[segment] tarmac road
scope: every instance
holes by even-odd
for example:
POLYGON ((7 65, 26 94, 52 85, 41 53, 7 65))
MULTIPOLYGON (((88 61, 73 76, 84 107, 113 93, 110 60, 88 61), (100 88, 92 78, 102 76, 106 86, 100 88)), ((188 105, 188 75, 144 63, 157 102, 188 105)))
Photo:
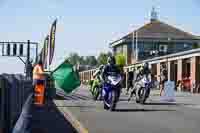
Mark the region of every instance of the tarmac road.
POLYGON ((137 104, 133 101, 127 102, 128 97, 126 95, 122 95, 119 102, 117 106, 117 110, 114 112, 104 111, 101 100, 97 102, 93 101, 86 87, 82 86, 78 91, 71 95, 64 97, 68 100, 60 100, 62 99, 54 101, 62 105, 62 107, 68 109, 74 116, 76 118, 88 129, 90 133, 145 133, 143 132, 154 133, 199 133, 200 131, 200 111, 199 107, 200 103, 200 96, 181 96, 181 95, 176 98, 178 102, 172 103, 161 102, 159 96, 151 96, 148 101, 148 105, 143 105, 137 104))

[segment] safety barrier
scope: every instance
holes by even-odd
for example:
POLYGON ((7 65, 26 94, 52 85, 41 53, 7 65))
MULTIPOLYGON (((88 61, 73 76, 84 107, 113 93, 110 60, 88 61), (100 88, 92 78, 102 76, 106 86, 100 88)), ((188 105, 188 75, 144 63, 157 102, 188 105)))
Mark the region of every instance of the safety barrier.
POLYGON ((12 130, 16 122, 19 117, 22 110, 22 108, 28 96, 32 91, 32 82, 30 81, 26 81, 23 75, 19 75, 3 74, 1 75, 0 76, 0 114, 1 112, 0 119, 0 127, 3 132, 4 133, 10 133, 12 130))
POLYGON ((32 115, 31 113, 33 100, 33 93, 29 95, 24 105, 23 104, 23 108, 18 120, 17 121, 13 129, 12 133, 31 133, 30 128, 31 121, 32 115))
POLYGON ((97 69, 90 69, 92 70, 82 71, 84 72, 79 72, 79 74, 82 84, 87 84, 92 78, 93 73, 94 74, 97 69))
POLYGON ((48 74, 46 74, 45 77, 46 78, 45 81, 46 81, 45 84, 46 88, 45 86, 46 89, 45 90, 45 95, 46 99, 44 100, 50 100, 56 97, 56 95, 55 82, 53 78, 53 77, 48 74))

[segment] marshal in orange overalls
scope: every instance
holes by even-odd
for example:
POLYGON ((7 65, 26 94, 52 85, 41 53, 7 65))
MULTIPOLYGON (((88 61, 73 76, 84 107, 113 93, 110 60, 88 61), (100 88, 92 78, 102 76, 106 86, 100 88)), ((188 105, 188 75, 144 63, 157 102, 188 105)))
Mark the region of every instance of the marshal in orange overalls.
POLYGON ((42 65, 37 64, 34 68, 33 71, 33 75, 34 91, 34 104, 37 106, 43 106, 44 104, 44 100, 45 86, 44 82, 45 78, 44 77, 44 73, 42 65))

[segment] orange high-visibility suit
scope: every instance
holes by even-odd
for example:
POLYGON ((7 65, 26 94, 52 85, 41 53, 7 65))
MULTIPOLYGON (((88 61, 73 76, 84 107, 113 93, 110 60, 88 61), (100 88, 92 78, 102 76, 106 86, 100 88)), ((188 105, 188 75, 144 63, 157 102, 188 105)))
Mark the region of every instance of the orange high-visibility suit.
POLYGON ((38 64, 38 65, 35 66, 33 70, 33 74, 34 90, 34 104, 38 106, 43 106, 44 104, 44 98, 45 88, 44 79, 45 81, 43 68, 42 66, 38 64))

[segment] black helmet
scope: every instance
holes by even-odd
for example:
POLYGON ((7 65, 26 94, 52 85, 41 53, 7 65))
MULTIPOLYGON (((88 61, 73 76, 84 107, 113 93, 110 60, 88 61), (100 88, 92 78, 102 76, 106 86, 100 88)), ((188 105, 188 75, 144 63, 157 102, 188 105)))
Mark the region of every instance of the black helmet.
POLYGON ((149 66, 148 62, 145 62, 143 67, 146 68, 150 67, 149 66))
POLYGON ((110 64, 115 64, 115 60, 114 56, 109 56, 107 60, 107 63, 110 64))

